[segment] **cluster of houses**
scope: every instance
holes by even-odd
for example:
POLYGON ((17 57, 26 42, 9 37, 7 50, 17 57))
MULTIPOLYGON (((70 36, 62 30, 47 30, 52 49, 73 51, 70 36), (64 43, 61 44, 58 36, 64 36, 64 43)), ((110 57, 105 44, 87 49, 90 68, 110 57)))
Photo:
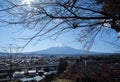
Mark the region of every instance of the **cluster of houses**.
POLYGON ((41 81, 45 80, 54 75, 57 73, 57 69, 56 71, 57 67, 58 63, 59 63, 57 58, 49 57, 20 57, 12 59, 5 57, 0 57, 0 81, 3 82, 7 82, 9 80, 13 81, 14 79, 14 82, 16 81, 19 82, 43 82, 41 81))
POLYGON ((4 73, 0 73, 0 81, 5 82, 9 81, 10 80, 14 82, 42 82, 47 79, 52 79, 50 78, 55 77, 53 76, 57 73, 56 66, 49 66, 51 67, 47 66, 45 67, 44 67, 40 69, 32 68, 26 69, 12 70, 6 70, 2 71, 4 70, 0 71, 4 73))
MULTIPOLYGON (((51 80, 57 73, 57 68, 59 64, 61 57, 61 56, 56 57, 52 56, 44 57, 28 57, 22 56, 24 57, 17 57, 10 59, 12 58, 6 57, 0 57, 0 82, 6 82, 11 80, 11 82, 46 82, 47 79, 47 82, 51 82, 48 80, 51 80)), ((95 56, 87 57, 76 56, 74 57, 63 57, 67 62, 70 67, 74 67, 72 69, 73 74, 75 71, 75 74, 78 73, 83 77, 86 72, 87 74, 87 75, 92 77, 95 78, 95 77, 99 79, 99 75, 101 75, 101 76, 105 74, 108 75, 110 79, 111 77, 111 75, 109 76, 109 73, 115 75, 112 78, 116 80, 116 78, 118 79, 120 75, 120 57, 109 57, 103 56, 101 57, 97 56, 93 57, 95 56), (80 61, 77 61, 78 60, 80 61)), ((64 79, 67 76, 63 74, 64 79)), ((71 76, 73 75, 68 74, 71 76)), ((118 82, 120 81, 115 81, 118 82)))
POLYGON ((45 68, 43 68, 39 70, 27 70, 17 71, 13 73, 13 76, 14 80, 22 82, 33 82, 31 81, 36 82, 42 82, 47 79, 49 79, 49 77, 54 77, 52 76, 58 72, 54 69, 55 70, 49 70, 45 68))

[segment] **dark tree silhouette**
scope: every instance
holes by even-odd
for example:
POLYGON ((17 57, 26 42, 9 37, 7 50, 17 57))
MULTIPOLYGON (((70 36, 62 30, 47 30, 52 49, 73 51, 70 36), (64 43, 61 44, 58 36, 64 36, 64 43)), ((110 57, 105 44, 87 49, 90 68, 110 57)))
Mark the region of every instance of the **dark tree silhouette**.
POLYGON ((80 29, 79 38, 80 36, 79 41, 87 43, 85 44, 85 48, 87 45, 89 50, 90 46, 91 47, 94 41, 94 39, 101 30, 105 29, 110 30, 107 28, 110 28, 117 32, 120 32, 120 0, 36 0, 30 4, 29 5, 24 3, 22 5, 19 0, 4 0, 0 1, 0 24, 2 28, 2 26, 15 25, 19 25, 23 26, 23 29, 28 29, 37 31, 35 32, 37 33, 27 39, 28 41, 24 47, 29 43, 35 38, 39 39, 37 41, 41 40, 43 38, 52 37, 56 38, 61 34, 65 32, 71 31, 73 29, 80 29))
POLYGON ((66 69, 68 65, 67 61, 64 59, 60 59, 60 62, 58 66, 58 74, 59 74, 63 73, 66 69))
MULTIPOLYGON (((120 17, 120 1, 118 0, 96 0, 97 5, 98 4, 102 4, 103 5, 102 9, 102 13, 103 12, 105 13, 101 15, 108 16, 113 16, 120 17)), ((117 31, 118 32, 120 32, 120 20, 114 19, 112 19, 111 23, 110 21, 111 28, 117 31)))

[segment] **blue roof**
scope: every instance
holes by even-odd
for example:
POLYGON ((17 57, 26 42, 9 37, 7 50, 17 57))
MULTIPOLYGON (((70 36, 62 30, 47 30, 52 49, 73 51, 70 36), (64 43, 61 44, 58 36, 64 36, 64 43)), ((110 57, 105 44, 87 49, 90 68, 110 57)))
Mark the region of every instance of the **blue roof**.
POLYGON ((37 81, 43 80, 42 79, 44 78, 40 76, 37 76, 33 78, 37 81))
POLYGON ((35 79, 33 78, 23 78, 19 80, 23 82, 28 81, 33 81, 35 79))

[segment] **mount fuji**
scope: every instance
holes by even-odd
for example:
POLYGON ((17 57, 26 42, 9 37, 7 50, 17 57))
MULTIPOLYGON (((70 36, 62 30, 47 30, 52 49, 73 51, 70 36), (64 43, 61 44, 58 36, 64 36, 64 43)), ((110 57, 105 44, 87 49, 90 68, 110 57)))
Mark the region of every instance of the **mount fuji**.
POLYGON ((69 46, 63 45, 65 44, 58 44, 53 47, 48 48, 43 50, 33 51, 35 52, 30 52, 30 53, 38 55, 82 55, 95 54, 95 52, 90 52, 83 50, 76 49, 69 46))

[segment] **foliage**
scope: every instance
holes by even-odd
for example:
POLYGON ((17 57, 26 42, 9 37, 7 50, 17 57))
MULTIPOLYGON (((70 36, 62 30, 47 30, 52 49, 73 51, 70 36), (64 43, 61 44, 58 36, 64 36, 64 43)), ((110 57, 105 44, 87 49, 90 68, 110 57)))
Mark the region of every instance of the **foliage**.
POLYGON ((58 66, 58 74, 59 74, 63 73, 66 69, 68 64, 66 60, 61 58, 60 61, 59 65, 58 66))
MULTIPOLYGON (((89 62, 86 64, 86 67, 82 61, 81 63, 79 62, 80 63, 77 62, 72 65, 68 65, 68 67, 66 69, 60 76, 61 79, 70 79, 75 82, 115 82, 116 78, 120 78, 120 73, 119 64, 113 64, 111 60, 111 64, 110 62, 108 63, 102 63, 102 64, 95 62, 97 63, 89 62)), ((105 59, 101 60, 104 61, 104 60, 105 59)))
MULTIPOLYGON (((98 4, 102 4, 103 5, 102 9, 103 10, 101 11, 105 13, 102 15, 109 16, 115 16, 120 17, 120 0, 96 0, 98 4)), ((118 23, 118 20, 113 19, 110 23, 111 27, 117 31, 118 33, 120 29, 120 20, 118 23)))
POLYGON ((57 79, 53 81, 51 82, 73 82, 73 81, 66 79, 57 79))

